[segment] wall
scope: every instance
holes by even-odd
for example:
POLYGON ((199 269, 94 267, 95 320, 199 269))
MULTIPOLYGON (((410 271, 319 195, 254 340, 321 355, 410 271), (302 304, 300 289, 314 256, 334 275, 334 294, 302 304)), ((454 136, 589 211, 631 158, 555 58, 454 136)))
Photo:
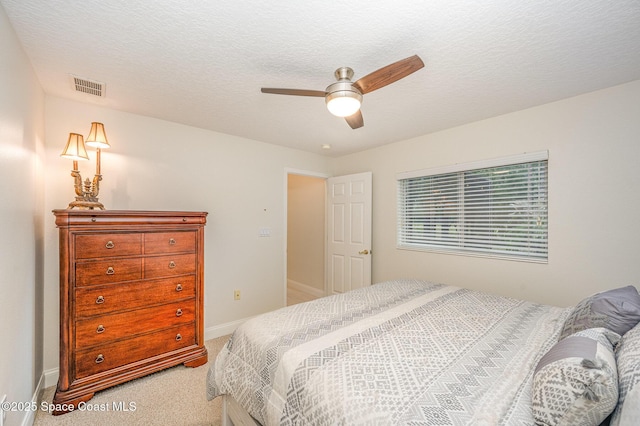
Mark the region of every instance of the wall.
POLYGON ((334 175, 353 173, 369 170, 373 172, 373 282, 403 277, 413 277, 564 306, 576 303, 580 298, 600 290, 631 284, 640 287, 640 267, 637 244, 640 234, 640 173, 638 169, 640 154, 640 80, 627 84, 427 135, 336 159, 333 164, 334 175), (401 250, 396 249, 396 173, 406 171, 479 160, 538 150, 549 150, 549 264, 541 264, 401 250))
MULTIPOLYGON (((59 157, 70 132, 87 135, 92 121, 103 122, 111 148, 102 152, 102 180, 99 198, 107 209, 159 210, 189 210, 209 212, 205 234, 205 339, 228 333, 231 329, 227 325, 270 310, 284 306, 286 285, 284 247, 286 169, 292 168, 326 174, 328 159, 322 156, 96 106, 47 96, 45 113, 47 170, 45 212, 45 369, 58 368, 58 242, 52 209, 65 208, 74 197, 72 179, 69 174, 73 163, 59 157), (271 228, 271 238, 258 237, 260 228, 271 228), (242 299, 233 301, 234 289, 241 289, 242 299)), ((89 151, 91 161, 79 163, 83 178, 92 176, 95 170, 95 151, 89 151)))
POLYGON ((287 278, 297 284, 317 290, 324 294, 325 213, 325 179, 311 176, 290 174, 288 181, 288 202, 287 259, 287 278))
MULTIPOLYGON (((0 353, 0 397, 6 394, 9 402, 27 402, 32 400, 42 372, 42 259, 43 253, 42 184, 43 118, 44 94, 27 58, 21 47, 2 7, 0 6, 0 124, 0 192, 2 199, 0 206, 0 218, 3 244, 0 250, 0 339, 2 343, 0 353)), ((26 417, 24 412, 8 412, 6 419, 7 425, 19 424, 26 417)))

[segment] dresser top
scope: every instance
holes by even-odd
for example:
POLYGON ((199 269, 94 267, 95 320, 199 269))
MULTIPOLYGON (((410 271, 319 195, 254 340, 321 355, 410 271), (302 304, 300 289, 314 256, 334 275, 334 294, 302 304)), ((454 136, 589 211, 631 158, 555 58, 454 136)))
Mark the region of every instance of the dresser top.
POLYGON ((99 224, 138 225, 147 224, 151 225, 156 224, 205 224, 206 220, 207 212, 182 211, 154 211, 132 210, 85 210, 63 209, 57 209, 52 211, 56 218, 55 222, 58 227, 77 226, 94 226, 99 224))

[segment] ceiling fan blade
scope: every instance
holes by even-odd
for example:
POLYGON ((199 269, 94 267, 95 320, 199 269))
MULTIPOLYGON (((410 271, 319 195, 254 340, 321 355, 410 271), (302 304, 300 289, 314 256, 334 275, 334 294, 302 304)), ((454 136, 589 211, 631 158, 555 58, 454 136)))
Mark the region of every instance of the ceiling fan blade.
POLYGON ((293 89, 271 88, 261 88, 262 93, 276 94, 287 95, 305 96, 322 97, 326 97, 326 91, 307 90, 293 89))
POLYGON ((356 129, 364 126, 363 118, 362 114, 360 110, 357 111, 357 112, 350 116, 345 117, 345 119, 349 125, 352 129, 356 129))
POLYGON ((356 86, 362 94, 368 93, 383 87, 403 78, 424 67, 423 61, 416 55, 414 55, 379 69, 361 78, 352 85, 356 86))

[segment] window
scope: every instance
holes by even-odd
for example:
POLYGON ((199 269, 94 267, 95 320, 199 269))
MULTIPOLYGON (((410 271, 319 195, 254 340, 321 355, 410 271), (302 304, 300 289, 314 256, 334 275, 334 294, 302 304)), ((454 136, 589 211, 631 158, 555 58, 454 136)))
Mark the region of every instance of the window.
POLYGON ((465 254, 543 262, 547 261, 547 173, 548 153, 545 151, 497 159, 403 173, 398 174, 398 248, 465 254))

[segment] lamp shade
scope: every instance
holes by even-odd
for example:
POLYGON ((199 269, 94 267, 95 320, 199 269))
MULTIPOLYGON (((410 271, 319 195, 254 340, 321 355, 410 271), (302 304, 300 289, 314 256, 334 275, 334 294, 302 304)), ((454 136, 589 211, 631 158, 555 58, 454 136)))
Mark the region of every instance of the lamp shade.
POLYGON ((61 154, 61 157, 68 158, 74 160, 89 160, 86 150, 82 135, 75 133, 70 133, 67 143, 65 148, 61 154))
POLYGON ((86 144, 93 147, 102 149, 106 148, 110 148, 105 132, 103 123, 92 122, 90 132, 86 139, 86 144))

